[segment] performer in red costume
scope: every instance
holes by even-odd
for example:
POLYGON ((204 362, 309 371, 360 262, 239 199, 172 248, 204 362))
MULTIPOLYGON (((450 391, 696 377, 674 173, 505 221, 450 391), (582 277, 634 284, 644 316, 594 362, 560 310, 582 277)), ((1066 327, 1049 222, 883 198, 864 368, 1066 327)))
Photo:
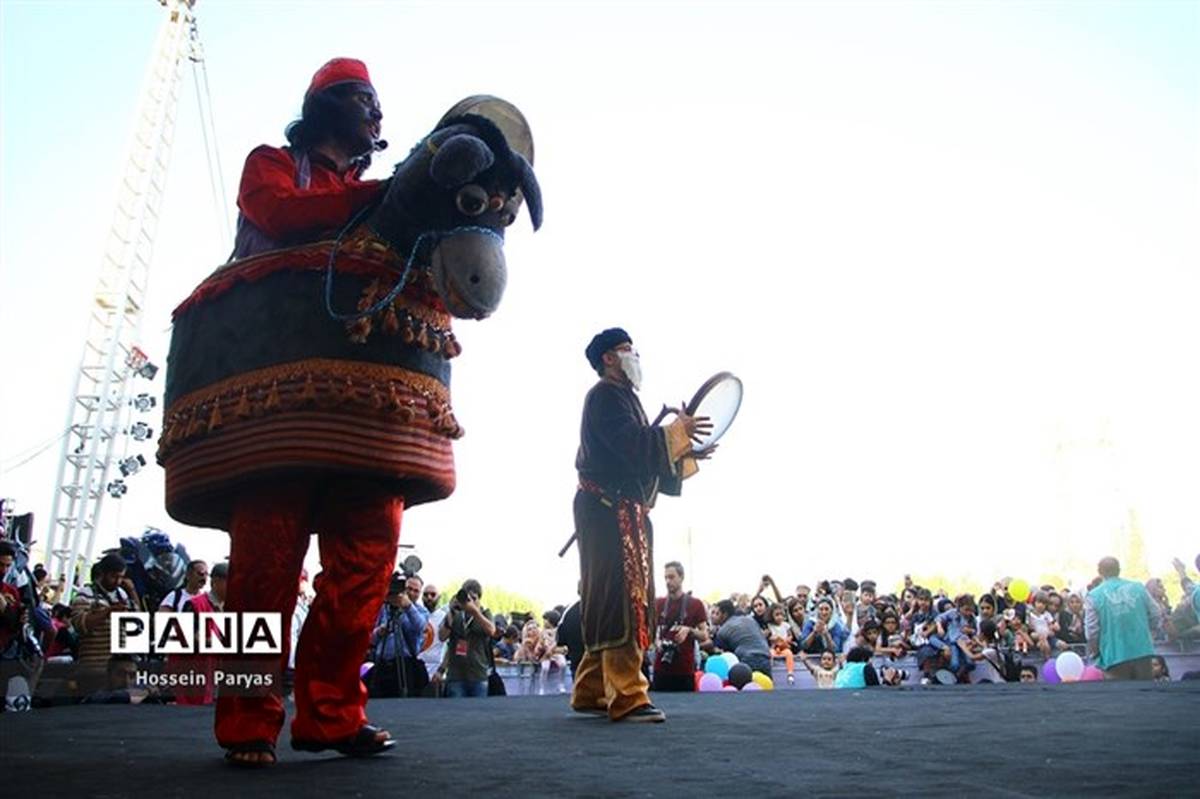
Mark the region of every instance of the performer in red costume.
MULTIPOLYGON (((355 757, 383 751, 394 744, 387 732, 368 725, 364 708, 368 696, 358 671, 395 562, 404 497, 369 478, 308 479, 292 476, 250 486, 234 503, 230 524, 231 550, 226 612, 282 611, 283 653, 275 662, 244 665, 278 673, 286 664, 296 585, 312 532, 317 532, 323 570, 314 584, 316 591, 296 657, 292 746, 305 751, 336 750, 355 757)), ((240 214, 234 259, 330 237, 381 190, 380 182, 359 180, 372 152, 380 147, 381 110, 364 63, 340 57, 319 68, 306 92, 301 118, 288 127, 289 147, 258 146, 247 159, 239 189, 240 214)), ((277 686, 256 696, 219 696, 216 711, 216 736, 234 765, 259 766, 275 763, 275 744, 286 714, 277 686)))
POLYGON ((358 179, 370 163, 371 152, 387 146, 380 138, 382 113, 365 64, 355 59, 336 58, 317 70, 305 95, 301 118, 287 127, 288 147, 278 148, 263 144, 251 152, 244 166, 237 200, 240 211, 233 258, 241 258, 270 250, 316 240, 336 231, 358 210, 377 196, 383 186, 379 181, 358 179))

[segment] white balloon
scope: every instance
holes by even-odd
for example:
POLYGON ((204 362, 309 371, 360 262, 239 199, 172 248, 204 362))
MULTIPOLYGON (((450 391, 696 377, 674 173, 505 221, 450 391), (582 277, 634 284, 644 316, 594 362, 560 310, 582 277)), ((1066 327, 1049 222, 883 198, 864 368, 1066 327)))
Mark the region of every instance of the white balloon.
POLYGON ((1079 655, 1074 652, 1067 651, 1058 655, 1055 666, 1057 673, 1063 682, 1074 682, 1080 680, 1083 674, 1085 666, 1079 655))

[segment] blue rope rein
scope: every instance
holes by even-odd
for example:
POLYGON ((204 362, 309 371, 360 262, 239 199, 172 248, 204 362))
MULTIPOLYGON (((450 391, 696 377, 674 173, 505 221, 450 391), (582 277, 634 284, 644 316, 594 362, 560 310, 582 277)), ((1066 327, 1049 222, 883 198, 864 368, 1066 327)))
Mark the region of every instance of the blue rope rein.
POLYGON ((362 218, 375 207, 376 203, 371 203, 359 211, 341 230, 335 240, 328 260, 324 280, 325 308, 330 317, 339 321, 353 321, 372 316, 392 303, 406 285, 420 247, 428 240, 436 242, 464 233, 477 233, 490 236, 503 244, 504 238, 493 229, 479 226, 461 226, 445 231, 427 230, 418 236, 411 248, 400 276, 396 283, 385 296, 361 312, 340 313, 333 308, 333 282, 336 259, 342 240, 349 231, 357 227, 362 218))

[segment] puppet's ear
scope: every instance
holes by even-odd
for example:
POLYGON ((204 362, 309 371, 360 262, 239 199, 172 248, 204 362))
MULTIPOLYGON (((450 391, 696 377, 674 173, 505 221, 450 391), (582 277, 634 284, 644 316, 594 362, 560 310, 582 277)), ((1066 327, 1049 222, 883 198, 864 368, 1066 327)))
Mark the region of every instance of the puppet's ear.
POLYGON ((520 190, 528 206, 533 227, 535 231, 539 229, 542 223, 542 215, 543 211, 541 191, 538 182, 531 166, 525 158, 518 153, 514 153, 513 158, 519 163, 520 183, 520 190))
POLYGON ((444 188, 454 188, 470 182, 478 175, 491 167, 494 162, 494 156, 491 150, 483 140, 475 136, 463 133, 454 135, 445 140, 438 148, 431 161, 429 169, 431 177, 444 188))

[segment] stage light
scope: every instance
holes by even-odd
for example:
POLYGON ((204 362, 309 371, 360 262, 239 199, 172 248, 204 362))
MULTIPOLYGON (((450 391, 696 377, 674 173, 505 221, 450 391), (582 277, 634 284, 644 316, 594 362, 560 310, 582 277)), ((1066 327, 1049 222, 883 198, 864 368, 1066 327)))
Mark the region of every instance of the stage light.
POLYGON ((146 463, 144 456, 140 455, 131 456, 119 462, 119 469, 123 477, 128 477, 138 472, 146 463))
POLYGON ((158 368, 155 364, 151 363, 147 354, 138 347, 134 346, 131 350, 126 359, 126 365, 137 375, 147 379, 152 380, 157 373, 158 368))
POLYGON ((141 393, 136 396, 132 402, 133 406, 137 411, 145 413, 156 406, 156 398, 149 394, 141 393))
POLYGON ((130 428, 129 432, 136 441, 144 441, 150 439, 153 434, 153 430, 150 426, 143 422, 137 422, 130 428))
POLYGON ((122 479, 116 479, 108 483, 106 489, 108 494, 115 499, 122 497, 127 492, 128 488, 122 479))

